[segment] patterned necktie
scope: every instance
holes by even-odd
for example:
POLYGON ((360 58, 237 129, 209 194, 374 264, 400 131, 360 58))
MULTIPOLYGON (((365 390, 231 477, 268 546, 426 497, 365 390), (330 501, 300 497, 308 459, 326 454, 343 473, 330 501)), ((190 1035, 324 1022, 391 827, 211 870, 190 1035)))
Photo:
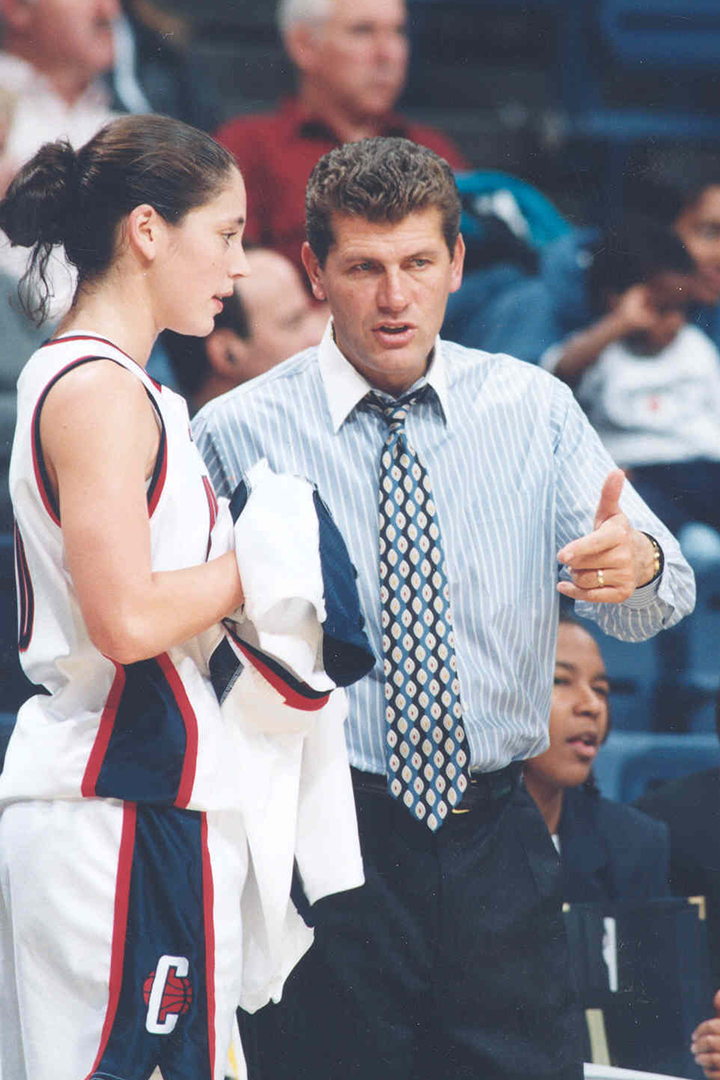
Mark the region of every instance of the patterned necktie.
POLYGON ((408 439, 404 426, 410 407, 424 395, 424 388, 409 397, 388 403, 371 392, 365 399, 370 408, 380 411, 390 428, 381 455, 379 502, 379 540, 386 711, 386 747, 389 793, 402 800, 413 816, 434 831, 443 823, 449 808, 457 807, 468 784, 468 768, 445 563, 429 477, 408 439))

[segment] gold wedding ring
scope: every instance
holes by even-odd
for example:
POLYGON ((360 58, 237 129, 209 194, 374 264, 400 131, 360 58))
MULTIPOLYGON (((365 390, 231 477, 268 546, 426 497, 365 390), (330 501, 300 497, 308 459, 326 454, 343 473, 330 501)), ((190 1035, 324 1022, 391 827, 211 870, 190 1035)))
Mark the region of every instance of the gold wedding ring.
POLYGON ((603 588, 605 584, 604 579, 604 574, 602 569, 597 569, 597 588, 603 588))

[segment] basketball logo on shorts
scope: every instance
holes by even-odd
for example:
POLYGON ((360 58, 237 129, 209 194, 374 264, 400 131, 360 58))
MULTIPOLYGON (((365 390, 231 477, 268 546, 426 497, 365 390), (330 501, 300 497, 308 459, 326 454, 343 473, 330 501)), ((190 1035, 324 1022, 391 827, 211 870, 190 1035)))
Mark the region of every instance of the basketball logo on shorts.
POLYGON ((148 1007, 145 1026, 148 1032, 154 1034, 170 1034, 174 1029, 180 1015, 187 1013, 192 1001, 192 985, 187 977, 189 966, 188 958, 165 955, 159 958, 156 970, 148 976, 143 985, 143 998, 148 1007))

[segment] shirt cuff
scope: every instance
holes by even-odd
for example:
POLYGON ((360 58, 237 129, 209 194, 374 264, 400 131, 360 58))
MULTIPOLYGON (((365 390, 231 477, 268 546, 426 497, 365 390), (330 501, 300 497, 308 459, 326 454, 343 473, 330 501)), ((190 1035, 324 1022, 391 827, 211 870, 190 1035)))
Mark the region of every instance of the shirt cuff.
POLYGON ((659 577, 649 582, 642 586, 636 588, 634 592, 627 600, 623 602, 622 606, 633 609, 642 609, 650 606, 653 602, 658 593, 662 577, 662 573, 659 577))

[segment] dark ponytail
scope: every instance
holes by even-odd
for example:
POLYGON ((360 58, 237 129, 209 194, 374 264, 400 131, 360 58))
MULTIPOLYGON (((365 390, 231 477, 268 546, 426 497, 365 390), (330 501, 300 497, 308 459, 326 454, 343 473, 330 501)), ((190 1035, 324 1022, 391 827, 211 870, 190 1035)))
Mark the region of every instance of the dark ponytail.
POLYGON ((0 227, 6 234, 12 245, 33 248, 27 269, 20 282, 20 299, 23 310, 39 323, 46 317, 50 291, 50 286, 47 275, 47 265, 54 246, 64 243, 69 221, 75 211, 77 183, 77 161, 75 152, 66 140, 45 144, 27 164, 16 174, 0 204, 0 227), (31 286, 35 280, 40 284, 40 297, 31 286))
POLYGON ((12 244, 33 248, 28 265, 19 286, 22 309, 39 324, 46 317, 52 292, 47 267, 53 247, 63 245, 67 259, 78 270, 78 288, 107 272, 114 256, 118 223, 137 206, 148 202, 167 222, 177 225, 188 212, 208 202, 227 182, 236 165, 233 156, 208 135, 177 120, 157 115, 132 115, 110 122, 76 153, 65 140, 45 144, 17 174, 0 204, 0 226, 12 244))

